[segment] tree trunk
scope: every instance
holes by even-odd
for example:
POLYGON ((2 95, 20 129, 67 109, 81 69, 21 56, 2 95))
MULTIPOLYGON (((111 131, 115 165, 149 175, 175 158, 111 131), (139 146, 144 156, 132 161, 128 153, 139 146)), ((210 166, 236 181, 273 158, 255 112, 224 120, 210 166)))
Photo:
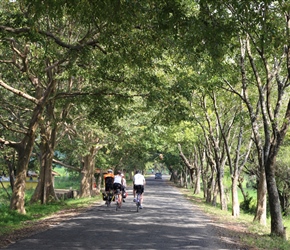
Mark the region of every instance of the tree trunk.
POLYGON ((212 205, 216 207, 217 203, 217 198, 219 190, 218 184, 218 180, 216 181, 214 181, 214 185, 212 186, 213 188, 213 193, 212 202, 211 200, 212 205))
POLYGON ((54 155, 54 151, 56 139, 56 128, 52 129, 49 123, 41 126, 41 130, 40 161, 40 174, 37 186, 32 197, 30 201, 32 203, 39 201, 41 201, 41 204, 46 204, 50 202, 58 200, 53 185, 52 168, 52 164, 54 155))
POLYGON ((278 236, 284 238, 285 238, 285 229, 284 229, 282 216, 280 203, 278 190, 277 187, 275 177, 275 159, 276 159, 274 150, 272 145, 268 160, 265 165, 265 168, 267 185, 269 200, 270 200, 269 205, 271 217, 271 235, 278 236))
POLYGON ((219 167, 217 171, 217 178, 219 190, 221 206, 221 210, 225 210, 226 211, 227 209, 227 205, 225 193, 223 182, 224 172, 223 167, 219 167))
POLYGON ((266 225, 266 214, 267 196, 267 191, 265 173, 263 167, 260 167, 260 172, 258 184, 257 193, 257 202, 256 213, 254 219, 254 221, 258 221, 260 224, 265 225, 266 225))
POLYGON ((174 170, 171 172, 171 176, 170 180, 174 182, 176 185, 178 182, 178 177, 177 172, 178 171, 174 170))
POLYGON ((184 187, 184 180, 183 175, 183 171, 181 171, 180 176, 180 180, 179 178, 180 184, 179 183, 180 187, 184 187))
POLYGON ((194 190, 194 194, 199 194, 201 189, 201 173, 200 168, 196 166, 196 170, 195 168, 196 174, 196 178, 194 190))
POLYGON ((238 179, 240 180, 239 181, 238 186, 241 191, 241 192, 243 196, 243 200, 246 201, 247 199, 247 195, 244 190, 243 186, 242 182, 243 184, 243 180, 238 179))
POLYGON ((96 192, 99 193, 100 193, 101 189, 102 179, 102 175, 103 174, 99 173, 95 175, 96 183, 96 192))
POLYGON ((92 193, 92 184, 91 169, 91 155, 87 155, 83 157, 83 164, 82 177, 80 189, 80 196, 81 198, 86 197, 91 197, 92 193))
POLYGON ((95 156, 98 151, 101 147, 97 147, 93 146, 90 149, 90 150, 89 154, 83 157, 83 164, 82 177, 80 191, 80 197, 90 197, 95 195, 94 191, 93 190, 94 180, 95 160, 95 156))
POLYGON ((240 215, 240 206, 238 196, 238 176, 235 175, 232 179, 232 188, 231 186, 232 190, 232 216, 237 217, 240 215))
POLYGON ((9 179, 12 192, 13 191, 15 179, 15 177, 14 164, 7 158, 9 157, 4 156, 4 158, 8 166, 9 174, 9 179))
POLYGON ((27 174, 28 166, 34 143, 35 133, 35 129, 34 132, 32 132, 30 136, 26 135, 22 143, 17 147, 18 157, 17 171, 14 187, 10 204, 10 209, 15 210, 22 214, 26 214, 26 211, 24 206, 25 204, 25 198, 26 178, 27 174))

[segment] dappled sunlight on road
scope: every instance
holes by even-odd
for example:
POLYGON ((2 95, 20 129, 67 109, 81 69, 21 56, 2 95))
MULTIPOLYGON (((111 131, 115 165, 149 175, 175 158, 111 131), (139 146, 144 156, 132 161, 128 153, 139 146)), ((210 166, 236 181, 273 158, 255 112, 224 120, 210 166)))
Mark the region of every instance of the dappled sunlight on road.
POLYGON ((43 249, 55 248, 60 249, 65 248, 69 245, 71 249, 169 249, 233 249, 221 247, 220 239, 214 235, 210 228, 211 220, 206 216, 180 193, 177 188, 167 184, 166 177, 161 180, 155 180, 152 176, 146 178, 147 184, 145 187, 144 200, 144 208, 137 212, 135 203, 133 202, 132 189, 128 188, 128 197, 120 210, 116 211, 114 201, 109 208, 103 203, 94 205, 89 211, 64 222, 50 230, 44 233, 39 234, 32 238, 21 241, 21 249, 38 249, 40 242, 43 249), (55 239, 52 241, 48 239, 55 239))

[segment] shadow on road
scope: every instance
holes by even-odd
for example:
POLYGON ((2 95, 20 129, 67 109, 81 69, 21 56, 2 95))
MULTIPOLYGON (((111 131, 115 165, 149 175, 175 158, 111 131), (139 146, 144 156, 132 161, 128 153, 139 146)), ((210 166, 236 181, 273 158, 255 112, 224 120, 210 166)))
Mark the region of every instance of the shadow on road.
POLYGON ((93 206, 90 210, 59 225, 45 232, 37 234, 10 246, 8 249, 119 249, 236 249, 231 245, 226 245, 220 238, 215 235, 215 231, 210 219, 206 216, 180 193, 177 188, 168 185, 168 176, 164 176, 163 180, 155 180, 153 176, 146 177, 146 182, 144 198, 144 208, 137 213, 136 206, 133 201, 132 188, 128 189, 128 197, 120 210, 116 211, 114 203, 108 208, 104 203, 93 206))

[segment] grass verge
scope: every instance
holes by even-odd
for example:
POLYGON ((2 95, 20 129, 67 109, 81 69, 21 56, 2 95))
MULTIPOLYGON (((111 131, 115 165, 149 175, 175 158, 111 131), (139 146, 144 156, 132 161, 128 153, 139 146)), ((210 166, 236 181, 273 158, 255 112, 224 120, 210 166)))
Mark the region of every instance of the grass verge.
POLYGON ((8 206, 0 206, 0 236, 6 235, 11 233, 17 230, 27 227, 28 223, 35 222, 41 220, 58 212, 68 210, 80 210, 88 207, 94 203, 102 199, 100 195, 90 198, 70 199, 63 201, 56 202, 52 204, 44 205, 39 204, 27 205, 25 206, 26 210, 26 214, 24 215, 19 213, 15 211, 10 210, 8 206))
MULTIPOLYGON (((225 228, 229 229, 230 227, 232 236, 239 239, 239 240, 242 245, 249 246, 249 249, 254 249, 281 250, 286 250, 290 249, 290 241, 275 237, 270 236, 270 222, 269 218, 265 227, 256 222, 253 222, 254 215, 241 212, 239 217, 235 218, 231 215, 231 211, 223 211, 218 208, 206 203, 203 198, 199 195, 194 195, 192 190, 187 189, 179 188, 186 197, 189 200, 195 204, 206 213, 210 216, 217 222, 220 224, 224 224, 225 228)), ((285 217, 284 224, 287 227, 290 223, 289 219, 285 217)), ((290 228, 287 233, 287 240, 290 236, 290 228)))

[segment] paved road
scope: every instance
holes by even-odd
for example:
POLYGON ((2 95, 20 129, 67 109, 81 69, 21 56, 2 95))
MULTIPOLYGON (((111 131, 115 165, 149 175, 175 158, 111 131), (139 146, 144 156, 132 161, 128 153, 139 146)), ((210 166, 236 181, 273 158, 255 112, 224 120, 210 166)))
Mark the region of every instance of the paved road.
POLYGON ((209 218, 197 209, 193 204, 188 201, 179 193, 178 189, 169 185, 165 179, 161 180, 155 180, 153 176, 146 178, 147 184, 145 188, 144 208, 137 213, 135 204, 133 202, 132 191, 130 188, 128 197, 121 210, 116 211, 114 206, 108 208, 103 204, 97 204, 87 211, 44 232, 39 233, 10 245, 7 249, 24 250, 68 249, 77 250, 98 249, 208 249, 235 249, 234 245, 228 245, 215 235, 216 231, 209 218))

